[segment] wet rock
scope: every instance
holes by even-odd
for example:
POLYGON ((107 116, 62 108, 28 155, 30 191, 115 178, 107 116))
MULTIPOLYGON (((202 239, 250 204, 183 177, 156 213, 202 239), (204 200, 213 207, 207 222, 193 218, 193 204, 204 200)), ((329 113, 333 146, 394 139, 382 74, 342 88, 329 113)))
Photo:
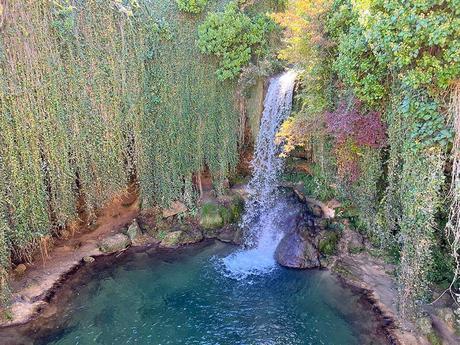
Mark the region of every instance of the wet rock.
POLYGON ((85 256, 84 258, 83 256, 83 261, 86 263, 93 263, 95 260, 95 258, 91 256, 85 256))
POLYGON ((128 228, 125 233, 129 238, 132 241, 136 239, 141 233, 141 230, 138 223, 136 219, 134 219, 128 228))
POLYGON ((320 267, 319 254, 317 249, 308 237, 301 236, 297 231, 292 231, 285 236, 281 241, 278 246, 275 253, 275 257, 278 263, 283 266, 293 268, 315 268, 320 267))
POLYGON ((101 241, 99 245, 100 250, 105 253, 113 253, 124 249, 131 245, 131 241, 127 235, 119 233, 109 237, 101 241))
POLYGON ((233 225, 227 225, 220 229, 216 236, 220 241, 228 243, 238 243, 240 239, 238 237, 240 236, 239 229, 237 226, 233 225))
POLYGON ((24 264, 20 264, 19 265, 18 264, 14 270, 15 272, 16 273, 20 275, 24 274, 27 269, 27 266, 24 264))
POLYGON ((187 211, 187 207, 183 203, 179 201, 176 201, 171 204, 170 208, 163 210, 163 212, 162 213, 164 218, 168 218, 176 215, 179 214, 183 213, 187 211))

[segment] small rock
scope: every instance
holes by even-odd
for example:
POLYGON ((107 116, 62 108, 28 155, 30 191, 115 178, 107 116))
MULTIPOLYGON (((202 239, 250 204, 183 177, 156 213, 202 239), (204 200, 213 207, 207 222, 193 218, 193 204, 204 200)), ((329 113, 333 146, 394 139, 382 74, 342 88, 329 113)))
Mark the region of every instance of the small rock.
POLYGON ((170 208, 163 210, 163 217, 166 218, 182 213, 185 213, 183 212, 187 211, 187 207, 183 203, 179 201, 176 201, 172 203, 170 208))
POLYGON ((127 235, 119 233, 102 240, 99 246, 100 250, 105 253, 113 253, 124 249, 131 245, 131 241, 127 235))
POLYGON ((85 256, 84 258, 83 256, 83 261, 86 263, 93 263, 95 260, 95 258, 91 256, 85 256))
POLYGON ((21 275, 24 274, 27 269, 27 266, 24 264, 19 264, 19 266, 18 264, 14 270, 16 273, 21 275))
POLYGON ((134 219, 128 228, 125 233, 129 238, 132 241, 140 235, 141 231, 141 230, 138 223, 136 219, 134 219))

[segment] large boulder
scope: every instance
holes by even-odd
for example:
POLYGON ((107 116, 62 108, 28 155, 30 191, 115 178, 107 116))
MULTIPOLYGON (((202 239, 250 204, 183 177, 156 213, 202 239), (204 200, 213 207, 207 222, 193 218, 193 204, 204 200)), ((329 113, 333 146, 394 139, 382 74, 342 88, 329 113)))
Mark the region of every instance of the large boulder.
POLYGON ((187 228, 186 230, 182 230, 182 233, 179 240, 180 244, 183 245, 195 243, 202 241, 204 237, 202 233, 199 229, 195 228, 187 228))
POLYGON ((298 231, 291 231, 281 240, 276 250, 275 257, 278 263, 283 266, 293 268, 315 268, 320 267, 319 253, 316 247, 312 242, 308 236, 302 236, 298 231))
POLYGON ((113 253, 124 249, 131 245, 131 241, 129 237, 124 234, 120 233, 111 236, 102 240, 100 244, 99 245, 100 250, 104 253, 113 253))
POLYGON ((156 209, 150 208, 151 209, 146 209, 141 211, 137 218, 137 221, 140 228, 143 233, 147 233, 151 235, 151 236, 156 235, 158 226, 158 219, 162 217, 161 216, 156 209))

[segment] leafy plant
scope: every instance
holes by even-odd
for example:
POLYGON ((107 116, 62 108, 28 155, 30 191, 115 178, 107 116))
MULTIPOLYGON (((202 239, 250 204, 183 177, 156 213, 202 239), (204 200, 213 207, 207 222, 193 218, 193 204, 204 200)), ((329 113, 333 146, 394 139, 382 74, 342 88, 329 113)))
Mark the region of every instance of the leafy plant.
POLYGON ((180 10, 186 12, 196 14, 202 12, 208 1, 209 0, 176 0, 177 3, 180 10))
POLYGON ((216 72, 218 79, 221 80, 232 79, 239 75, 243 67, 248 64, 253 56, 261 57, 266 53, 268 44, 267 35, 276 28, 273 21, 264 15, 259 15, 252 18, 239 9, 237 2, 231 2, 225 8, 223 12, 218 12, 210 13, 199 27, 198 31, 199 37, 198 42, 198 46, 202 53, 215 55, 219 60, 219 67, 216 72))

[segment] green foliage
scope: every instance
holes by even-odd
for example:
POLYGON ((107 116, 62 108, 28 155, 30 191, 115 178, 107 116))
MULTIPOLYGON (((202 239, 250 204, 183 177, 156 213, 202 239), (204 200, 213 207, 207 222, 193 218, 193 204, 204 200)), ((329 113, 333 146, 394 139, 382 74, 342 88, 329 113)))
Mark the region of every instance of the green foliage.
MULTIPOLYGON (((312 161, 320 166, 323 177, 330 185, 336 185, 337 195, 349 200, 356 208, 358 225, 364 229, 367 236, 387 250, 399 261, 400 301, 401 310, 407 318, 413 316, 426 295, 429 282, 446 280, 452 268, 445 259, 447 250, 439 244, 446 242, 445 234, 433 229, 444 227, 445 222, 436 218, 440 207, 441 191, 445 183, 444 173, 446 154, 450 150, 454 134, 449 124, 449 106, 447 94, 460 77, 460 3, 456 0, 423 0, 419 1, 375 0, 368 1, 334 0, 330 7, 313 1, 306 3, 299 1, 290 1, 289 14, 284 19, 284 25, 291 29, 287 49, 295 59, 306 67, 302 79, 307 86, 299 94, 301 106, 291 123, 296 125, 281 129, 290 144, 303 146, 310 154, 312 161), (359 162, 362 175, 354 184, 346 184, 338 178, 339 160, 329 144, 330 140, 324 133, 324 112, 334 111, 337 104, 351 96, 357 97, 368 110, 380 112, 387 125, 388 146, 378 150, 354 150, 355 157, 359 162), (434 235, 442 238, 434 241, 434 235), (309 130, 299 131, 304 126, 309 130), (311 25, 312 17, 317 20, 311 25)), ((351 128, 344 123, 345 132, 351 128)))
POLYGON ((205 229, 209 230, 219 228, 231 221, 231 212, 224 207, 220 205, 213 203, 206 203, 201 207, 200 214, 200 225, 205 229))
POLYGON ((216 73, 219 80, 223 80, 232 79, 240 74, 242 68, 248 64, 253 56, 260 57, 264 55, 267 51, 268 45, 267 35, 276 28, 273 21, 264 15, 259 15, 251 17, 240 10, 236 2, 231 2, 226 6, 224 11, 211 13, 207 16, 204 23, 199 26, 198 32, 199 34, 198 45, 202 53, 215 55, 219 60, 219 67, 216 73))
POLYGON ((442 172, 443 158, 440 149, 434 149, 429 151, 421 151, 415 152, 408 150, 404 152, 405 160, 403 166, 400 186, 402 213, 400 224, 400 232, 402 248, 399 279, 401 284, 399 292, 401 305, 401 311, 407 318, 417 313, 417 304, 424 299, 428 288, 428 274, 432 268, 432 247, 434 243, 435 216, 440 203, 439 193, 444 180, 442 172))
MULTIPOLYGON (((220 186, 229 172, 237 165, 238 117, 234 102, 236 83, 216 81, 213 70, 217 67, 217 60, 202 55, 195 44, 199 19, 178 12, 176 3, 170 1, 126 0, 120 1, 20 0, 5 8, 0 46, 0 288, 6 293, 6 273, 11 255, 17 260, 28 260, 42 238, 59 231, 79 216, 84 220, 94 218, 96 210, 134 181, 138 184, 143 204, 147 206, 157 203, 163 205, 179 199, 189 204, 194 202, 193 175, 208 166, 216 185, 220 186)), ((221 10, 228 1, 220 0, 208 5, 214 11, 221 10)))
POLYGON ((180 10, 185 12, 197 14, 201 12, 202 12, 208 1, 209 0, 176 0, 178 6, 180 10))
POLYGON ((385 83, 387 70, 386 66, 378 61, 372 51, 365 31, 363 27, 358 25, 359 21, 358 13, 352 9, 352 2, 339 0, 335 2, 334 6, 328 19, 328 28, 330 37, 337 43, 337 56, 333 65, 335 71, 344 83, 353 90, 357 97, 371 106, 377 105, 386 95, 386 90, 385 83))
POLYGON ((364 19, 368 33, 377 57, 381 63, 386 64, 391 68, 405 73, 399 76, 406 85, 416 89, 426 87, 435 95, 446 89, 452 81, 460 76, 460 8, 458 0, 429 0, 406 2, 395 0, 376 0, 371 2, 371 9, 364 19))
POLYGON ((326 232, 325 237, 319 241, 319 250, 321 254, 326 255, 331 255, 335 254, 340 237, 338 233, 335 231, 330 231, 326 232))

